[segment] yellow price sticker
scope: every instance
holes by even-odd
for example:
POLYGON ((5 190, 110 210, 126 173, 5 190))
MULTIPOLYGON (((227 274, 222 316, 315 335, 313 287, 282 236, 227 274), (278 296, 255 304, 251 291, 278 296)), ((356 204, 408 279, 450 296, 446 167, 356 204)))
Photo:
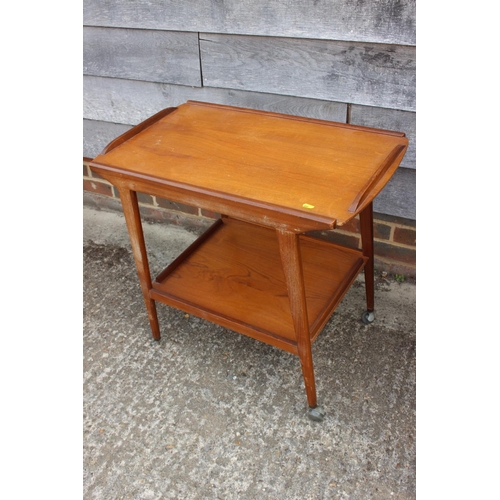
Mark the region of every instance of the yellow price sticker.
POLYGON ((303 208, 312 209, 314 208, 314 205, 308 204, 309 203, 305 203, 301 206, 303 206, 303 208))

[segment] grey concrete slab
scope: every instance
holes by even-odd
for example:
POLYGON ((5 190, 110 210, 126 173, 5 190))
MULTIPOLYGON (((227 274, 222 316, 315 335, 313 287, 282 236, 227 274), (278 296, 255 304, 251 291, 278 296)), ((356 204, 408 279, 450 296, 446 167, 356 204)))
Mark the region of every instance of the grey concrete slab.
MULTIPOLYGON (((415 285, 378 278, 376 286, 376 322, 366 327, 359 319, 364 307, 364 288, 361 277, 349 291, 313 347, 318 396, 328 415, 322 423, 311 422, 306 416, 307 405, 299 361, 295 356, 163 305, 157 305, 163 338, 157 343, 152 338, 122 215, 85 208, 84 213, 84 400, 83 499, 93 499, 412 499, 416 498, 415 427, 415 285)), ((144 228, 152 267, 159 270, 197 236, 192 230, 168 224, 144 223, 144 228)))

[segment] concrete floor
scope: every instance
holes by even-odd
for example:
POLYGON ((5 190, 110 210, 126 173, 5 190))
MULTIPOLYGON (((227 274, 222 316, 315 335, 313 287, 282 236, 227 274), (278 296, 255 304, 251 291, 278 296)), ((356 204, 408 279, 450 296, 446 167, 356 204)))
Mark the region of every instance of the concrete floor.
MULTIPOLYGON (((83 499, 363 499, 416 499, 415 342, 415 284, 376 278, 376 321, 367 327, 359 320, 365 304, 362 277, 353 285, 312 348, 319 401, 328 414, 321 424, 306 418, 307 405, 299 361, 295 356, 168 307, 157 304, 162 336, 160 343, 152 339, 122 214, 84 207, 84 406, 83 499)), ((152 275, 156 274, 196 237, 196 231, 168 224, 144 223, 152 275)))

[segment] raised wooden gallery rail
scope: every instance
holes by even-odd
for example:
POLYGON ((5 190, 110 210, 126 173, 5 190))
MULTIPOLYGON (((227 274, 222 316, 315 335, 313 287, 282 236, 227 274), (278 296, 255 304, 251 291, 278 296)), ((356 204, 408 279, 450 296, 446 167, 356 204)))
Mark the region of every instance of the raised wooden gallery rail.
POLYGON ((161 339, 155 303, 159 301, 295 354, 300 357, 311 420, 323 420, 325 412, 317 403, 311 346, 361 270, 365 269, 367 309, 361 317, 365 324, 374 321, 373 250, 373 220, 372 201, 393 175, 406 152, 408 141, 402 133, 206 103, 190 101, 178 107, 163 110, 111 142, 89 165, 92 169, 117 187, 121 198, 142 290, 154 339, 161 339), (221 218, 161 273, 155 280, 151 279, 136 192, 142 192, 224 214, 221 218), (307 231, 333 229, 346 223, 358 213, 360 217, 362 250, 354 250, 308 236, 307 231))

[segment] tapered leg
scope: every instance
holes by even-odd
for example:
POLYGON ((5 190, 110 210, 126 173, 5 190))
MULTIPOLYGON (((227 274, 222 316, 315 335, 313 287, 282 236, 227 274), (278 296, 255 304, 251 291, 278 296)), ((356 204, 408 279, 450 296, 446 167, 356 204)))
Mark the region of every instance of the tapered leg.
POLYGON ((360 221, 362 244, 363 255, 369 258, 364 267, 367 308, 367 312, 373 312, 374 308, 374 259, 373 236, 373 207, 371 202, 360 214, 360 221))
POLYGON ((298 349, 305 385, 308 403, 311 408, 317 407, 317 400, 311 346, 305 291, 299 245, 299 236, 294 233, 285 231, 277 230, 281 259, 287 286, 293 323, 298 342, 298 349))
POLYGON ((143 296, 147 310, 153 336, 155 340, 160 340, 160 333, 155 302, 149 297, 149 291, 151 288, 151 280, 147 255, 140 215, 136 192, 120 187, 119 191, 129 234, 143 296))

